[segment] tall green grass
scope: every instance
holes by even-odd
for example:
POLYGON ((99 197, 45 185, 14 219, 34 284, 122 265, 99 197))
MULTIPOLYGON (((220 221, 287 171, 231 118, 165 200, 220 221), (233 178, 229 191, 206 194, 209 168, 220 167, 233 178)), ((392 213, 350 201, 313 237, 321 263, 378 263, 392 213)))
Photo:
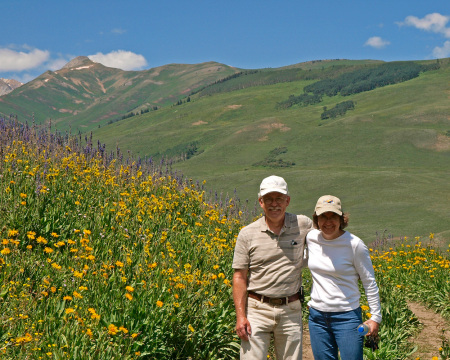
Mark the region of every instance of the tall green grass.
MULTIPOLYGON (((163 165, 124 156, 119 150, 110 153, 102 146, 93 146, 91 139, 73 138, 22 125, 14 121, 0 119, 0 225, 2 241, 0 245, 0 358, 10 359, 237 359, 240 343, 234 332, 235 316, 231 293, 232 259, 236 235, 243 224, 241 218, 252 215, 234 199, 216 198, 222 203, 208 201, 202 184, 178 176, 163 165)), ((420 298, 438 311, 448 314, 449 278, 449 255, 421 245, 396 251, 383 243, 371 250, 381 292, 383 319, 378 353, 365 352, 366 359, 404 359, 415 350, 407 340, 418 327, 417 318, 406 309, 406 299, 420 293, 420 298)), ((449 348, 444 342, 440 354, 448 354, 449 348)), ((362 309, 367 306, 363 298, 362 309)))
MULTIPOLYGON (((2 128, 1 187, 2 235, 0 270, 2 286, 0 296, 1 322, 0 333, 2 358, 19 359, 35 358, 74 359, 199 358, 234 358, 238 347, 233 331, 233 309, 230 291, 231 270, 229 264, 239 220, 228 217, 226 211, 206 203, 199 185, 179 179, 163 168, 139 165, 136 161, 120 161, 121 155, 111 156, 88 144, 82 148, 72 139, 39 133, 34 129, 8 124, 2 128)), ((234 211, 232 201, 226 207, 230 215, 234 211)))

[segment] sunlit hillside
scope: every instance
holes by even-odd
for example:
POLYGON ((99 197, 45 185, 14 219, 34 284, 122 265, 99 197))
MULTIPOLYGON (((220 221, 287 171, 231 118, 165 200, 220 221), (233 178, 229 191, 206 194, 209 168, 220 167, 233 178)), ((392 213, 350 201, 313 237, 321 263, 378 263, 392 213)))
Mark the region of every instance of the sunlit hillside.
POLYGON ((322 101, 309 106, 295 105, 285 109, 277 106, 293 96, 300 96, 305 88, 321 80, 369 68, 368 64, 340 63, 333 68, 333 62, 317 63, 312 70, 296 70, 251 72, 210 87, 190 97, 190 101, 151 113, 136 116, 95 130, 93 136, 111 147, 130 151, 136 157, 158 159, 162 156, 180 160, 171 166, 195 180, 206 180, 209 190, 227 195, 237 194, 241 201, 254 204, 260 180, 268 175, 279 174, 287 179, 292 195, 290 211, 310 215, 317 198, 328 193, 342 197, 346 211, 350 213, 350 227, 367 242, 373 241, 385 231, 393 237, 424 235, 434 231, 437 238, 450 242, 450 230, 447 214, 450 210, 443 198, 450 198, 450 189, 448 185, 450 157, 450 86, 450 68, 448 59, 443 59, 438 70, 427 71, 410 80, 350 95, 323 96, 322 101), (334 118, 322 119, 324 108, 333 109, 335 105, 350 100, 354 103, 354 108, 334 118), (278 82, 291 76, 297 80, 278 82))
POLYGON ((12 92, 0 97, 0 113, 7 117, 11 114, 18 115, 21 121, 38 124, 49 123, 61 130, 83 133, 115 121, 131 113, 149 112, 174 103, 191 91, 197 90, 222 78, 237 72, 236 68, 213 62, 189 65, 185 64, 170 64, 142 71, 128 71, 107 67, 86 57, 77 57, 57 71, 48 71, 12 92))

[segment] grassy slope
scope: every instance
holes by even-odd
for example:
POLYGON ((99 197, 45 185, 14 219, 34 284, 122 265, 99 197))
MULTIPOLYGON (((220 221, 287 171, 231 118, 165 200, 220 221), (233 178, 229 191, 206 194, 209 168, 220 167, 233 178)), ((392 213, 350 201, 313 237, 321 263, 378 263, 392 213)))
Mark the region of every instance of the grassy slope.
POLYGON ((114 121, 129 113, 151 108, 155 106, 169 106, 185 96, 192 91, 237 72, 236 68, 214 62, 210 62, 198 64, 170 64, 144 71, 124 71, 107 67, 87 61, 88 69, 62 69, 56 72, 47 72, 31 82, 0 98, 0 114, 17 114, 20 121, 31 121, 34 113, 35 122, 39 124, 50 120, 58 129, 63 131, 71 129, 73 133, 86 132, 104 125, 110 121, 114 121))
POLYGON ((198 180, 206 180, 208 188, 232 195, 235 190, 242 201, 248 199, 253 207, 259 183, 263 177, 275 173, 284 176, 288 182, 292 195, 291 212, 311 214, 316 200, 321 195, 329 192, 342 198, 345 208, 351 215, 350 230, 370 241, 375 239, 375 233, 386 229, 395 236, 426 236, 432 231, 446 239, 450 238, 447 213, 450 209, 445 199, 450 198, 449 181, 449 137, 444 135, 449 129, 449 91, 450 67, 434 72, 428 72, 411 81, 344 98, 327 98, 318 106, 275 110, 275 102, 286 99, 290 94, 298 94, 309 82, 305 81, 257 87, 195 99, 190 103, 139 116, 104 127, 95 132, 95 136, 107 143, 107 148, 112 149, 118 144, 122 150, 129 149, 136 155, 149 155, 169 149, 175 145, 197 140, 204 152, 188 161, 174 165, 186 175, 198 180), (280 158, 297 163, 294 167, 282 169, 258 168, 251 165, 264 159, 272 149, 285 145, 289 151, 280 158), (340 101, 349 99, 356 102, 356 109, 335 120, 320 121, 323 106, 330 108, 340 101), (445 151, 436 151, 438 142, 445 151))

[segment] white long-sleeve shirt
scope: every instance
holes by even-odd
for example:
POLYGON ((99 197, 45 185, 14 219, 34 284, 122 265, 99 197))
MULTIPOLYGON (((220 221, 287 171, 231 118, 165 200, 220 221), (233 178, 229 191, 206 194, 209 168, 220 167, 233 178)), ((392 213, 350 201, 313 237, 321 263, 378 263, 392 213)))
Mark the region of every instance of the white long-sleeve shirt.
POLYGON ((354 310, 360 306, 360 293, 357 280, 361 279, 368 301, 372 320, 380 323, 382 318, 378 287, 375 280, 374 270, 367 247, 361 239, 346 231, 342 236, 332 240, 325 240, 318 229, 309 232, 306 239, 309 253, 308 266, 311 272, 313 283, 311 293, 311 299, 307 304, 320 311, 329 312, 337 312, 354 310))

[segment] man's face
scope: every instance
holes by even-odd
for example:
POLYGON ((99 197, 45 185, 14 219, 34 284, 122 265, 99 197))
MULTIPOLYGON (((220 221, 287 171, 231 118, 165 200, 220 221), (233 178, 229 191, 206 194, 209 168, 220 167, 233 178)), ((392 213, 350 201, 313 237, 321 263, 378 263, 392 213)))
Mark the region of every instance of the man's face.
POLYGON ((259 198, 259 202, 265 214, 268 219, 275 222, 283 220, 285 215, 286 209, 290 201, 290 196, 286 195, 276 192, 272 192, 264 195, 263 197, 259 198))

